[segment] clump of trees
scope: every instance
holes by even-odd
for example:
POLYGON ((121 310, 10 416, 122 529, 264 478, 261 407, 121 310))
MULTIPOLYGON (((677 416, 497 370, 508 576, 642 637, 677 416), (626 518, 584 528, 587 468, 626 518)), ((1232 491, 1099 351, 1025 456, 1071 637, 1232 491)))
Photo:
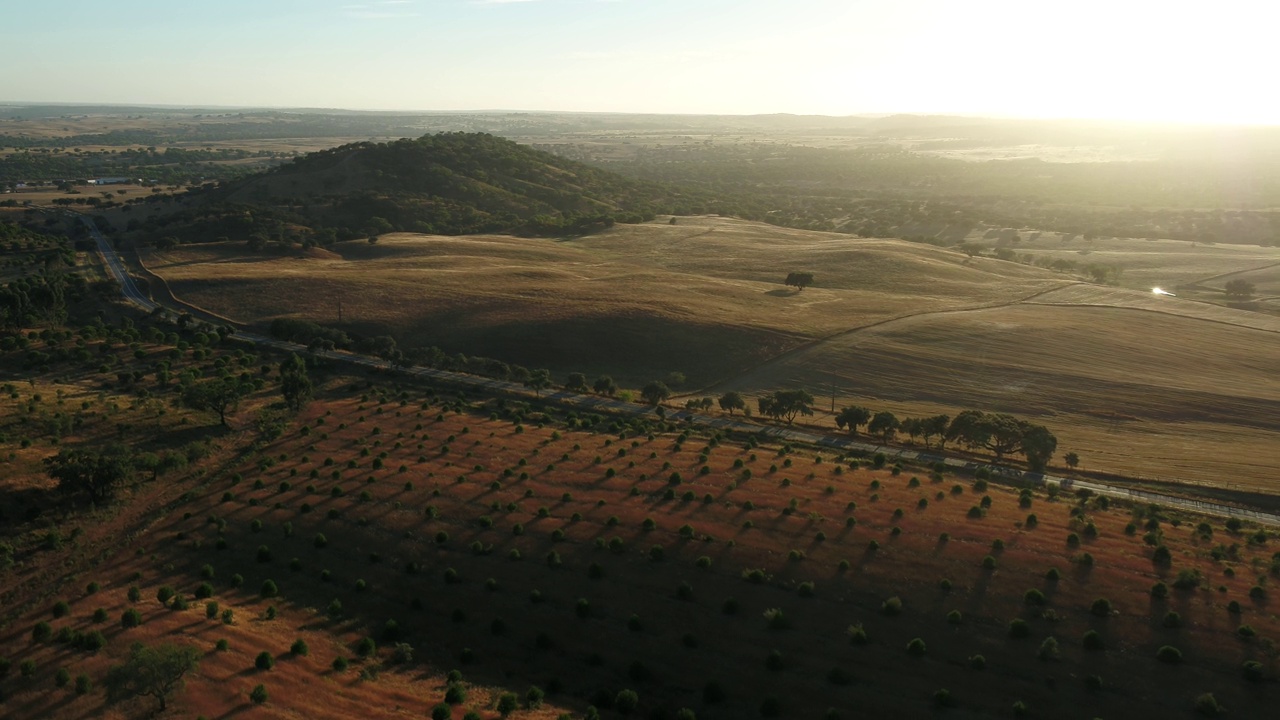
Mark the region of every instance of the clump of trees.
POLYGON ((812 395, 803 389, 779 390, 758 399, 758 410, 761 415, 776 419, 785 419, 787 424, 791 424, 798 415, 810 416, 814 414, 813 407, 814 399, 812 395))
MULTIPOLYGON (((866 426, 868 432, 886 442, 892 441, 898 432, 905 432, 913 441, 918 437, 923 437, 926 447, 935 446, 941 450, 947 442, 958 442, 972 450, 983 449, 992 453, 999 463, 1008 453, 1022 453, 1034 471, 1042 471, 1057 450, 1057 439, 1045 426, 1036 424, 1002 413, 987 413, 976 410, 965 410, 953 418, 943 414, 928 417, 899 419, 888 411, 875 412, 860 406, 851 406, 842 409, 834 418, 836 426, 856 435, 859 427, 866 426)), ((1069 456, 1073 464, 1078 462, 1078 457, 1073 453, 1069 456)))

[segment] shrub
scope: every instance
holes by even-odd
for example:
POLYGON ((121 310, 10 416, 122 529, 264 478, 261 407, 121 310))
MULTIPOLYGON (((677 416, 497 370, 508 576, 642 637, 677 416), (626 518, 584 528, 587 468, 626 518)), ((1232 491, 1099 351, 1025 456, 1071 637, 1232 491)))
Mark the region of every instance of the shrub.
POLYGON ((1214 717, 1226 711, 1218 702, 1212 693, 1205 693, 1198 696, 1194 702, 1194 707, 1196 711, 1202 715, 1214 717))
POLYGON ((448 705, 458 705, 464 703, 467 697, 467 691, 465 686, 460 683, 450 683, 446 689, 444 700, 448 705))
POLYGON ((987 570, 993 570, 997 567, 996 559, 990 555, 985 555, 982 561, 982 567, 987 570))
POLYGON ((536 686, 532 686, 526 691, 525 698, 525 703, 527 708, 532 709, 537 709, 541 707, 546 693, 540 688, 536 686))
POLYGON ((617 693, 613 701, 614 708, 619 714, 628 715, 635 711, 639 703, 639 698, 637 693, 629 689, 625 689, 617 693))
POLYGON ((897 596, 893 596, 882 602, 881 609, 882 614, 889 616, 896 616, 900 614, 902 610, 902 600, 897 596))
POLYGON ((1030 627, 1026 621, 1021 619, 1014 619, 1009 624, 1008 633, 1010 637, 1018 639, 1028 637, 1030 633, 1030 627))
POLYGON ((1112 605, 1110 601, 1104 598, 1099 598, 1094 601, 1090 608, 1090 612, 1097 617, 1109 617, 1112 612, 1112 605))
POLYGON ((69 671, 64 667, 59 669, 55 675, 55 679, 54 682, 56 687, 60 688, 64 687, 70 683, 71 679, 69 671))
POLYGON ((1050 636, 1044 639, 1037 652, 1037 657, 1043 661, 1056 660, 1059 655, 1059 644, 1055 637, 1050 636))
POLYGON ((954 701, 949 690, 944 688, 935 692, 934 696, 934 703, 939 707, 953 707, 954 701))
POLYGON ((255 704, 261 705, 267 702, 269 698, 269 693, 263 684, 258 684, 253 688, 249 694, 251 701, 255 704))
POLYGON ((1083 645, 1084 649, 1094 651, 1100 651, 1104 649, 1104 643, 1100 634, 1094 630, 1087 630, 1083 636, 1083 645))
POLYGON ((93 684, 91 678, 87 675, 82 673, 76 676, 74 688, 77 695, 86 695, 92 690, 93 684))
POLYGON ((263 598, 273 598, 279 595, 278 585, 272 580, 269 579, 264 581, 260 589, 260 596, 263 598))
POLYGON ((1261 682, 1264 678, 1264 667, 1261 662, 1255 661, 1245 661, 1241 668, 1243 677, 1252 682, 1261 682))
POLYGON ((299 638, 294 641, 290 648, 290 653, 295 656, 305 656, 309 655, 309 648, 307 644, 303 639, 299 638))
POLYGON ((501 716, 505 718, 514 712, 518 709, 518 697, 513 693, 504 693, 499 696, 496 706, 496 709, 501 716))
POLYGON ((1163 582, 1156 582, 1152 587, 1150 592, 1153 598, 1159 599, 1163 599, 1167 597, 1169 593, 1168 586, 1163 582))
POLYGON ((866 645, 868 638, 862 623, 858 623, 848 627, 846 631, 851 644, 860 645, 866 645))
POLYGON ((32 629, 31 637, 34 642, 44 642, 50 639, 53 634, 51 627, 47 622, 40 621, 32 629))
POLYGON ((373 656, 376 651, 376 643, 372 637, 364 637, 356 646, 356 652, 358 656, 363 658, 373 656))
POLYGON ((985 657, 979 654, 968 658, 968 663, 970 668, 976 670, 984 670, 986 665, 985 657))
POLYGON ((343 672, 348 668, 349 662, 345 657, 337 656, 332 663, 332 668, 337 672, 343 672))
POLYGON ((946 616, 949 624, 958 625, 962 623, 963 618, 962 613, 958 610, 952 610, 946 616))
POLYGON ((908 654, 914 656, 923 656, 926 652, 926 646, 924 642, 921 638, 917 637, 909 641, 906 648, 908 654))
POLYGON ((127 629, 137 627, 142 624, 142 615, 137 609, 131 608, 122 613, 121 624, 122 628, 127 629))
POLYGON ((1033 606, 1041 606, 1045 604, 1046 600, 1044 593, 1038 589, 1029 589, 1024 595, 1024 600, 1025 604, 1033 606))
POLYGON ((1170 664, 1176 664, 1181 662, 1182 658, 1182 652, 1175 647, 1166 645, 1160 647, 1156 654, 1157 659, 1170 664))
POLYGON ((255 663, 255 667, 260 670, 269 670, 273 668, 275 663, 274 658, 268 651, 262 651, 256 656, 255 663))

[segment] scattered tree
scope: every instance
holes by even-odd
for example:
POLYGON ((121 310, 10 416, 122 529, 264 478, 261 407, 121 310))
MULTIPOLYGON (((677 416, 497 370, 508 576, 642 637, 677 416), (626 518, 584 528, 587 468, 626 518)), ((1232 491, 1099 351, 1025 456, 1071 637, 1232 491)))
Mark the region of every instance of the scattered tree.
POLYGON ((159 703, 159 711, 165 711, 169 699, 182 685, 184 676, 197 668, 201 654, 195 647, 166 643, 152 647, 136 644, 132 646, 128 660, 124 664, 112 667, 108 672, 104 681, 110 701, 116 701, 141 696, 154 697, 159 703))

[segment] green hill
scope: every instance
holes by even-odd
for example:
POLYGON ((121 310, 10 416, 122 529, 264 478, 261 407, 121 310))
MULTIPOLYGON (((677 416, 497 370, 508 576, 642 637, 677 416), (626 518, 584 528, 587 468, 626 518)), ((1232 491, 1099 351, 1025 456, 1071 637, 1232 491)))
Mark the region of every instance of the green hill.
POLYGON ((620 222, 640 222, 659 212, 698 210, 684 194, 660 184, 630 179, 487 134, 475 133, 444 133, 384 143, 355 143, 303 156, 284 166, 216 187, 198 190, 183 210, 138 224, 153 239, 174 235, 181 240, 211 240, 220 237, 324 244, 394 231, 406 231, 452 235, 486 232, 517 232, 534 235, 581 233, 620 222))

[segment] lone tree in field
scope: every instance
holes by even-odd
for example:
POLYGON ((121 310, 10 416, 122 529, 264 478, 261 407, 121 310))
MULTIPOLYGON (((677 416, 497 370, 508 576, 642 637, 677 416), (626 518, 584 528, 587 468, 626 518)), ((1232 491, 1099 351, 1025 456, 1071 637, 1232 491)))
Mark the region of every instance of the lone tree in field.
POLYGON ((552 384, 550 372, 545 369, 533 370, 524 382, 525 386, 535 390, 535 396, 540 397, 541 390, 548 388, 552 384))
POLYGON ((132 646, 128 660, 122 665, 112 667, 108 672, 104 681, 109 701, 113 702, 143 696, 155 697, 159 703, 158 711, 165 711, 169 698, 182 687, 184 676, 197 668, 201 655, 200 651, 193 647, 168 643, 150 647, 137 643, 132 646))
POLYGON ((1077 453, 1073 452, 1068 452, 1062 457, 1067 466, 1074 470, 1079 465, 1080 459, 1077 453))
POLYGON ((1251 282, 1241 279, 1229 280, 1225 285, 1225 293, 1228 298, 1237 299, 1249 299, 1256 293, 1256 286, 1251 282))
POLYGON ((787 275, 785 282, 785 286, 795 286, 800 292, 815 281, 812 273, 806 272, 792 272, 787 275))
POLYGON ((732 415, 738 410, 742 410, 746 408, 746 403, 744 398, 738 392, 727 392, 718 399, 718 403, 720 408, 732 415))
POLYGON ((59 481, 59 488, 68 493, 85 493, 93 503, 100 503, 110 498, 117 487, 129 479, 133 472, 133 462, 128 450, 122 446, 115 446, 100 454, 82 450, 62 450, 57 455, 44 459, 48 474, 59 481))
POLYGON ((618 387, 611 377, 607 375, 602 375, 594 382, 592 388, 594 392, 600 395, 611 397, 617 393, 618 387))
POLYGON ((785 419, 788 425, 792 424, 797 415, 812 416, 814 399, 807 391, 800 389, 794 390, 779 390, 758 399, 758 407, 760 414, 776 419, 785 419))
POLYGON ((867 428, 869 433, 880 436, 882 442, 887 443, 892 441, 901 424, 894 414, 888 411, 882 411, 875 414, 868 424, 867 428))
POLYGON ((644 386, 641 391, 641 396, 645 402, 651 405, 656 406, 665 400, 669 398, 671 394, 670 390, 664 382, 655 380, 644 386))
POLYGON ((311 398, 313 393, 313 385, 308 375, 305 361, 295 354, 291 354, 289 358, 281 362, 279 369, 281 388, 281 392, 287 406, 295 412, 302 409, 311 398))
POLYGON ((847 428, 851 434, 856 435, 858 426, 867 424, 872 419, 872 414, 870 410, 864 407, 856 406, 843 408, 840 413, 836 415, 835 422, 838 428, 843 429, 847 428))
POLYGON ((239 400, 249 392, 250 387, 236 378, 226 377, 192 384, 183 392, 183 402, 191 409, 212 411, 218 413, 222 426, 228 426, 226 419, 228 412, 233 412, 238 405, 239 400))
POLYGON ((586 392, 588 388, 585 374, 578 372, 574 372, 569 374, 564 385, 564 389, 573 392, 586 392))

